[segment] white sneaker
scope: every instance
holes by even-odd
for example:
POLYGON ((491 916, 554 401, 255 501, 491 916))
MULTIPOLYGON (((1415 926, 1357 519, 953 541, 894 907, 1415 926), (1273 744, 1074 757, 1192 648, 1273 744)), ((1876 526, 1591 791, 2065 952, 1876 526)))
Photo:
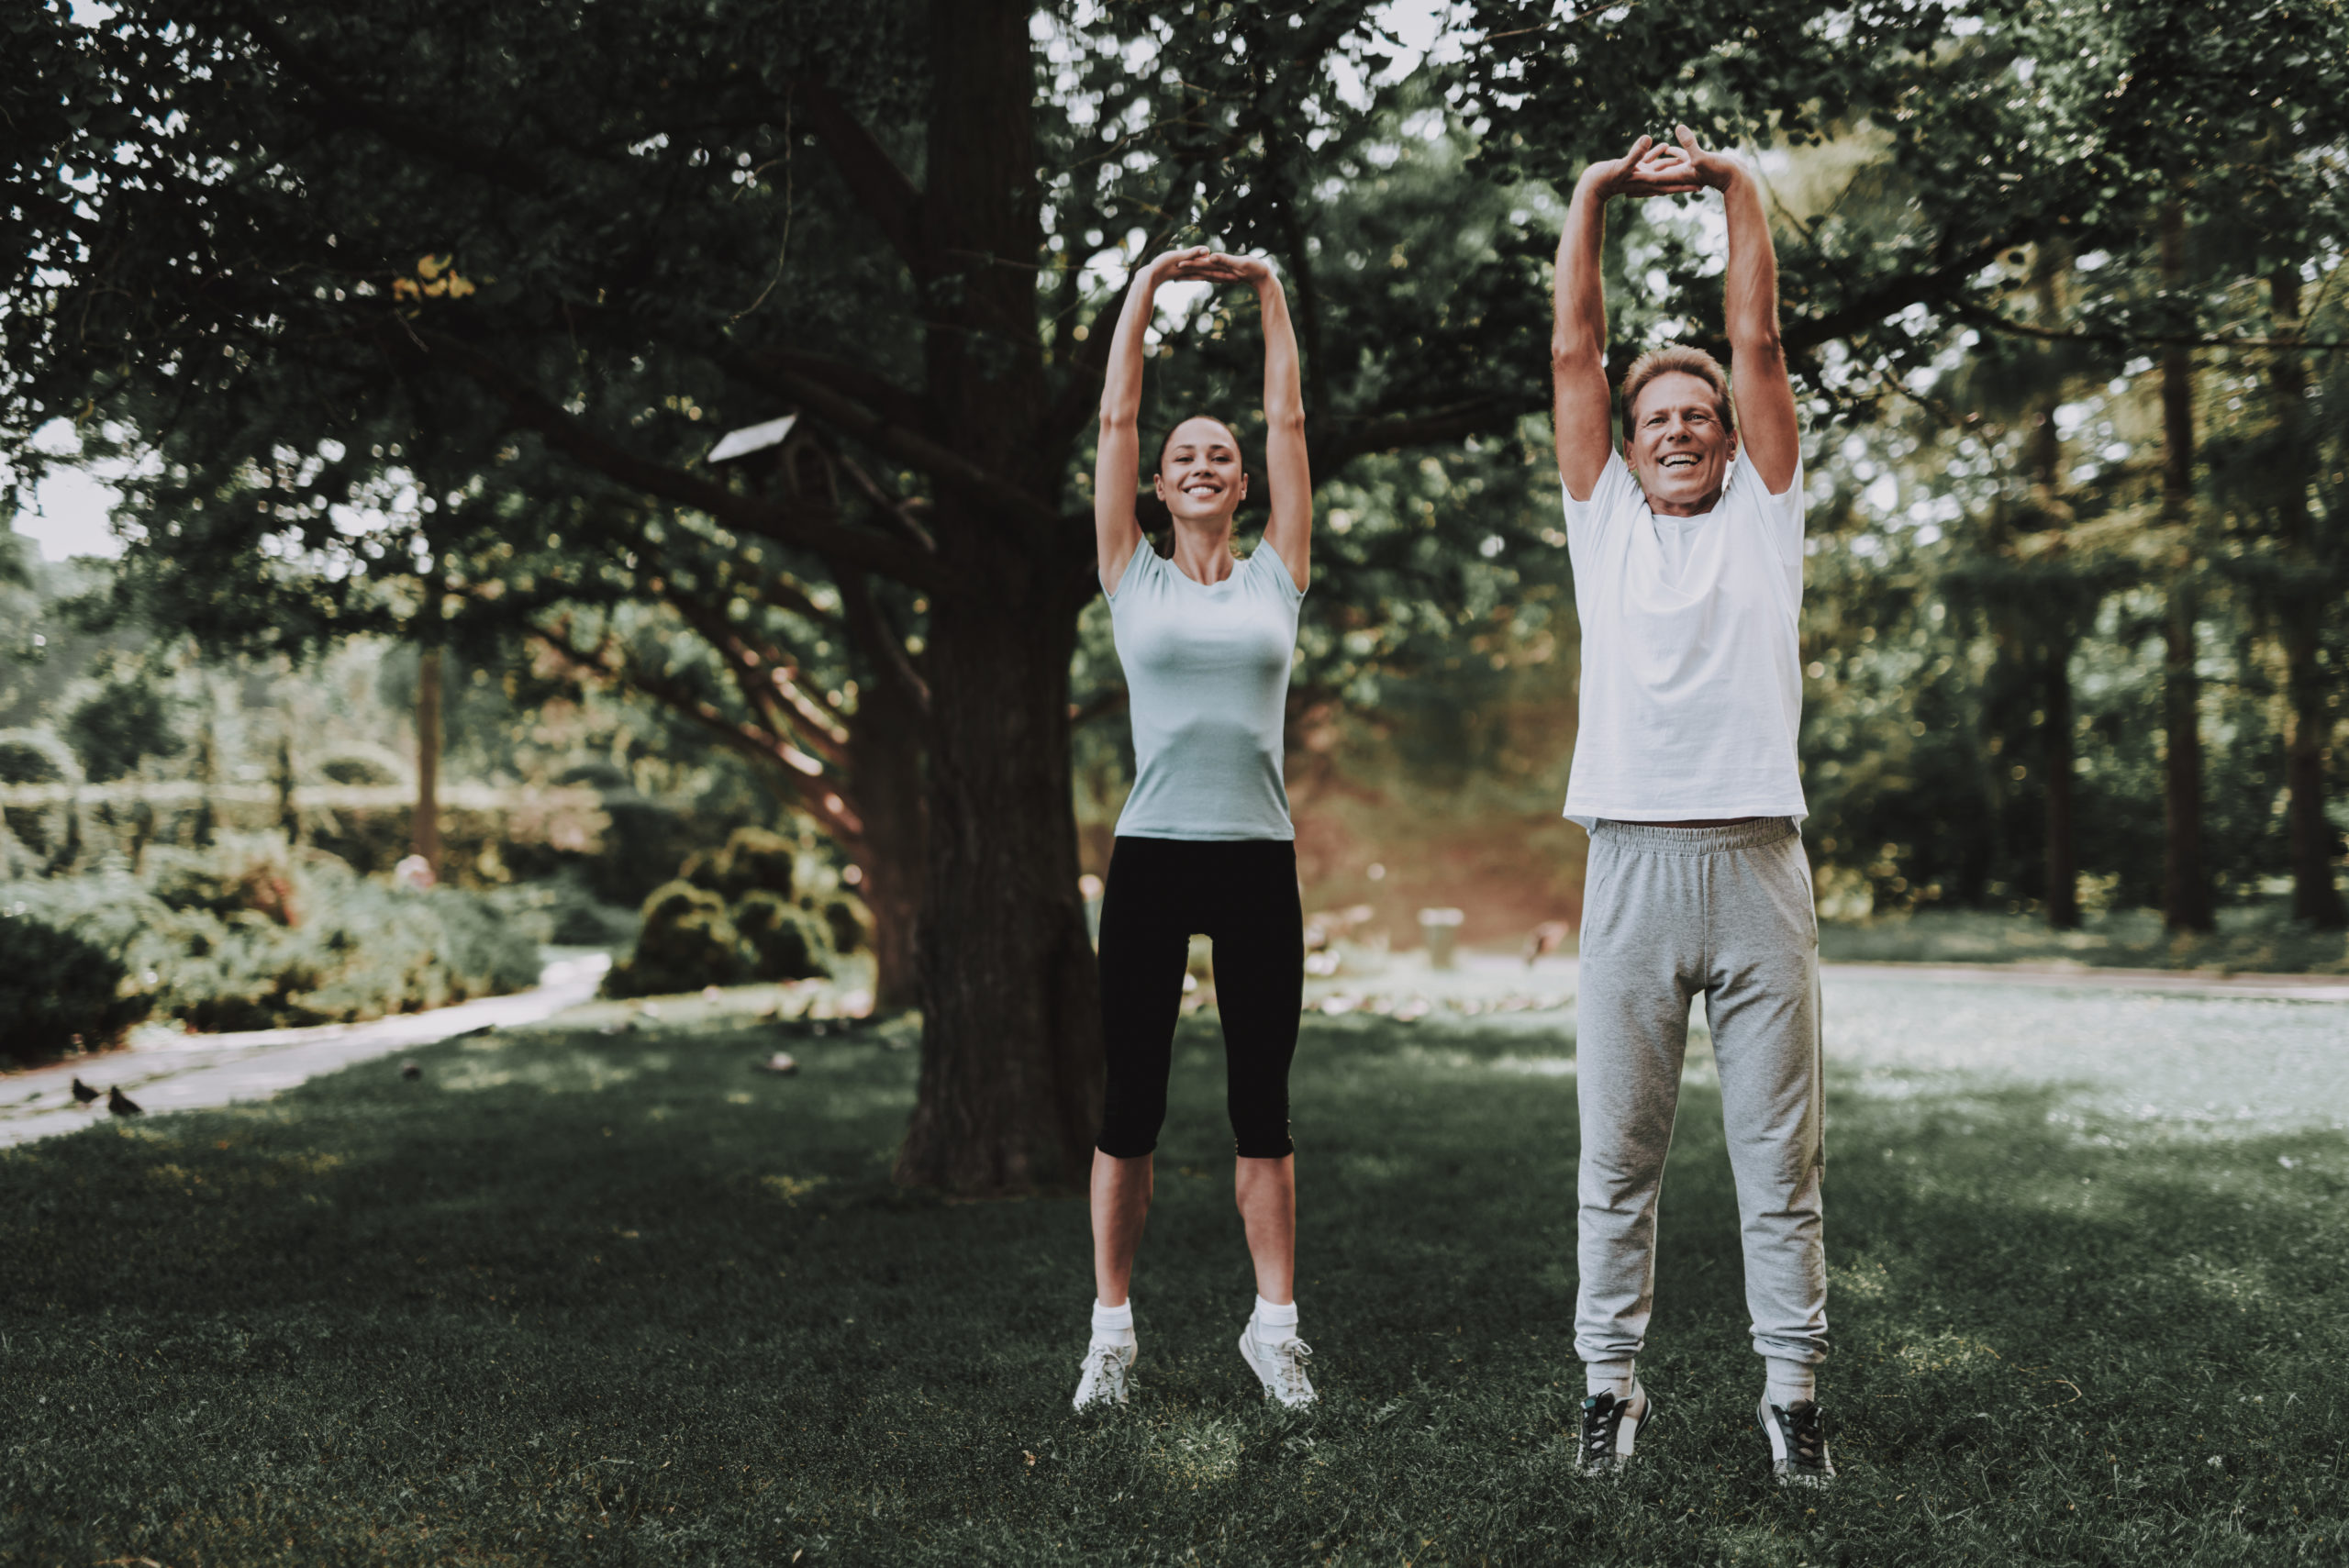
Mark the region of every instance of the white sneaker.
POLYGON ((1097 1340, 1090 1342, 1080 1364, 1081 1377, 1072 1405, 1079 1412, 1092 1407, 1110 1404, 1124 1405, 1128 1398, 1128 1370, 1137 1355, 1137 1348, 1097 1340))
POLYGON ((1291 1409, 1313 1404, 1317 1396, 1305 1370, 1305 1362, 1312 1353, 1309 1346, 1292 1332, 1269 1346, 1257 1340, 1252 1316, 1239 1340, 1239 1350, 1269 1395, 1291 1409))

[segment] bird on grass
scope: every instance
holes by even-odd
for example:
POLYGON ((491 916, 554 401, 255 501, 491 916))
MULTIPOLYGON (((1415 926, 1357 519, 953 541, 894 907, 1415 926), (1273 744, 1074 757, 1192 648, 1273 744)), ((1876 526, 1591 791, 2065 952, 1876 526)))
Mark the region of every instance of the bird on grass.
POLYGON ((756 1070, 777 1074, 790 1074, 798 1072, 798 1063, 788 1052, 777 1051, 766 1060, 754 1064, 756 1070))
POLYGON ((420 1064, 414 1061, 407 1061, 401 1065, 400 1073, 403 1079, 412 1081, 421 1078, 422 1071, 420 1064))
POLYGON ((74 1101, 84 1106, 102 1097, 100 1092, 91 1087, 76 1076, 72 1079, 71 1091, 74 1101))
POLYGON ((133 1116, 142 1114, 142 1107, 124 1095, 118 1087, 110 1087, 107 1093, 107 1106, 110 1112, 117 1116, 133 1116))

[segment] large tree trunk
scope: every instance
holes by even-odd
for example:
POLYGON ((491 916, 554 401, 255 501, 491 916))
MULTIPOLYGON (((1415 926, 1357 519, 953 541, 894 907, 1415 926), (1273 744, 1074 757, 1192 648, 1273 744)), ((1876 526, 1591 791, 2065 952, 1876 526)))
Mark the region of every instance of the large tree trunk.
MULTIPOLYGON (((2202 764, 2199 721, 2199 692, 2196 662, 2197 574, 2192 541, 2194 435, 2193 422, 2194 369, 2190 350, 2181 345, 2165 353, 2161 369, 2165 441, 2163 515, 2183 535, 2167 585, 2164 661, 2165 798, 2164 917, 2172 930, 2206 932, 2214 929, 2213 896, 2202 844, 2202 764)), ((2160 219, 2161 264, 2165 289, 2175 292, 2185 286, 2183 205, 2174 201, 2164 206, 2160 219)))
MULTIPOLYGON (((2330 733, 2329 681, 2319 657, 2327 584, 2312 549, 2307 495, 2314 443, 2306 416, 2307 372, 2298 350, 2286 347, 2277 355, 2271 374, 2279 439, 2278 529, 2287 564, 2276 606, 2285 665, 2288 710, 2286 742, 2287 822, 2295 917, 2333 930, 2349 924, 2349 913, 2333 878, 2333 831, 2325 813, 2325 754, 2330 733)), ((2301 328, 2299 271, 2288 263, 2271 275, 2271 308, 2278 339, 2296 339, 2301 328)))
MULTIPOLYGON (((952 494, 941 496, 933 528, 954 590, 934 595, 929 626, 929 881, 918 947, 925 1022, 918 1101, 896 1164, 897 1179, 971 1195, 1002 1195, 1080 1184, 1088 1163, 1101 1077, 1097 973, 1083 916, 1069 764, 1067 677, 1074 631, 1066 539, 1004 520, 952 494)), ((1058 494, 1066 451, 1040 432, 1050 403, 1037 333, 1033 264, 1041 244, 1030 117, 1035 69, 1023 0, 933 0, 930 24, 934 99, 929 128, 924 237, 941 275, 928 285, 927 390, 942 435, 961 453, 996 464, 1013 453, 1018 479, 1039 495, 1058 494)))
POLYGON ((1097 971, 1083 913, 1068 758, 1066 678, 1073 627, 1054 582, 1037 583, 1037 614, 1005 615, 1006 606, 955 599, 934 607, 930 813, 930 875, 918 956, 924 982, 925 1039, 918 1103, 897 1163, 898 1179, 974 1195, 1071 1186, 1083 1180, 1097 1118, 1101 1068, 1097 971))

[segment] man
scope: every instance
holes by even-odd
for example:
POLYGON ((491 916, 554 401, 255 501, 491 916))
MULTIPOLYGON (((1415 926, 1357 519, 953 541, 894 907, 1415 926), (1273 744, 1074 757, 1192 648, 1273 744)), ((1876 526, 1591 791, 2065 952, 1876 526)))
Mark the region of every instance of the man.
POLYGON ((1705 994, 1739 1202, 1752 1339, 1766 1367, 1757 1416, 1781 1483, 1822 1485, 1833 1476, 1813 1371, 1825 1353, 1820 1057, 1813 893, 1797 828, 1806 810, 1797 763, 1803 516, 1797 411, 1779 339, 1774 250, 1752 175, 1680 127, 1677 148, 1638 140, 1625 158, 1590 167, 1576 186, 1557 256, 1553 351, 1556 442, 1583 639, 1579 732, 1564 812, 1590 832, 1576 1013, 1580 1129, 1577 1352, 1586 1365, 1581 1465, 1590 1474, 1620 1471, 1656 1408, 1634 1371, 1652 1310, 1656 1210, 1695 994, 1705 994), (1622 382, 1622 450, 1612 447, 1601 267, 1606 202, 1703 190, 1723 193, 1729 232, 1725 310, 1731 373, 1698 349, 1668 347, 1640 357, 1622 382))

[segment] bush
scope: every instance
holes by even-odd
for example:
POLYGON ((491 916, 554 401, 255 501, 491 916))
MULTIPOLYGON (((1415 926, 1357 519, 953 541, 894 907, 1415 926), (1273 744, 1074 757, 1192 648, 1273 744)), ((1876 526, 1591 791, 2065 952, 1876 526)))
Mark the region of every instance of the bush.
MULTIPOLYGON (((9 806, 0 817, 9 837, 30 857, 29 870, 45 871, 70 863, 79 852, 81 839, 80 815, 72 801, 60 801, 39 806, 9 806)), ((41 728, 0 729, 0 784, 82 784, 84 774, 72 750, 54 735, 41 728)))
POLYGON ((680 878, 717 893, 730 905, 755 892, 765 891, 786 902, 793 898, 798 846, 793 840, 768 829, 753 827, 735 828, 722 848, 690 855, 679 872, 680 878))
POLYGON ((727 913, 724 900, 715 892, 679 878, 653 890, 643 904, 636 949, 629 960, 613 967, 603 984, 607 995, 625 996, 697 990, 707 985, 736 984, 748 976, 743 944, 727 913))
POLYGON ((829 944, 824 922, 772 892, 762 888, 748 895, 732 910, 732 921, 752 957, 753 978, 770 981, 789 981, 827 975, 831 972, 825 957, 829 944))
POLYGON ((89 779, 102 783, 133 774, 147 757, 176 757, 186 745, 174 728, 173 708, 160 682, 140 673, 109 680, 73 709, 64 723, 65 735, 79 756, 89 779))
POLYGON ((601 901, 577 868, 568 868, 541 882, 511 884, 485 895, 493 906, 538 942, 562 946, 614 947, 632 944, 640 926, 636 912, 601 901))
MULTIPOLYGON (((654 890, 644 903, 635 952, 607 973, 604 993, 616 997, 695 991, 708 985, 812 978, 829 974, 832 948, 827 921, 769 887, 754 886, 730 906, 718 890, 682 876, 654 890)), ((736 841, 715 857, 690 857, 685 871, 722 882, 736 841)), ((740 863, 770 877, 776 862, 764 844, 755 843, 740 863)))
POLYGON ((539 973, 537 944, 521 923, 508 918, 483 895, 448 888, 415 895, 361 878, 331 856, 289 854, 281 840, 237 835, 209 852, 157 851, 147 880, 117 869, 86 876, 20 882, 0 888, 0 907, 20 903, 40 920, 77 936, 118 964, 152 1010, 202 1029, 241 1029, 359 1020, 527 988, 539 973))
POLYGON ((0 1018, 8 1022, 0 1034, 0 1057, 20 1065, 52 1060, 75 1051, 99 1050, 117 1042, 128 1027, 148 1014, 152 999, 141 995, 122 995, 128 970, 120 960, 84 938, 22 913, 0 913, 0 1018))

